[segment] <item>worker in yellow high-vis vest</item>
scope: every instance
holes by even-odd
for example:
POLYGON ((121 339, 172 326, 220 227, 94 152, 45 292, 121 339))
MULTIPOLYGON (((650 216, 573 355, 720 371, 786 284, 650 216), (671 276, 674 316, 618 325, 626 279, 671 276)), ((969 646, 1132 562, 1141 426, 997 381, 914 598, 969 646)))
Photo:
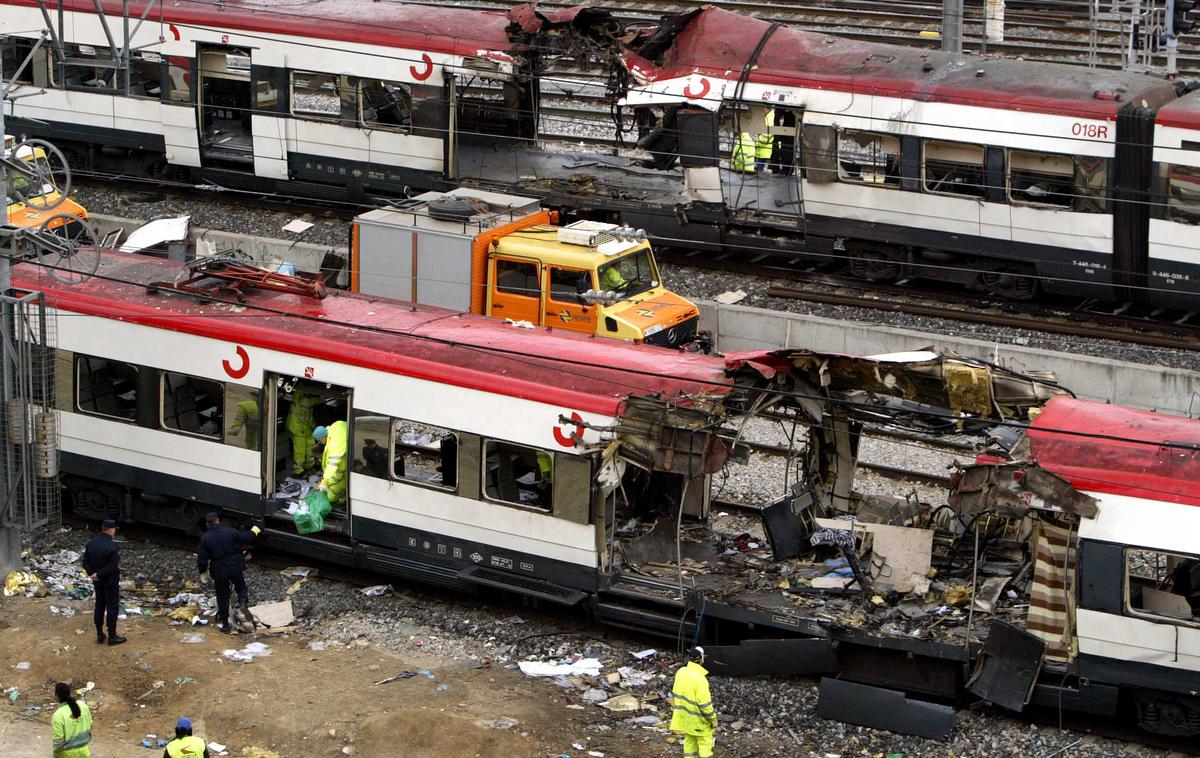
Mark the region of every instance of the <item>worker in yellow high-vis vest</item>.
POLYGON ((91 754, 90 750, 92 719, 90 709, 85 701, 76 699, 69 685, 59 681, 55 686, 55 694, 57 701, 61 704, 52 717, 52 750, 53 758, 90 758, 91 754))
POLYGON ((338 420, 326 427, 318 426, 312 433, 315 441, 325 444, 322 456, 322 477, 317 486, 321 490, 327 491, 331 504, 338 505, 346 500, 347 482, 348 426, 346 421, 338 420))
POLYGON ((750 132, 740 132, 733 147, 731 159, 731 169, 736 172, 743 173, 754 173, 756 161, 756 139, 750 132))
POLYGON ((773 137, 771 134, 771 128, 774 122, 774 110, 769 110, 765 117, 765 130, 759 134, 756 140, 755 151, 755 171, 760 172, 765 171, 770 163, 773 150, 773 137))
POLYGON ((717 719, 707 679, 708 672, 703 666, 705 655, 702 647, 695 647, 690 650, 688 663, 676 672, 672 692, 673 713, 669 728, 672 732, 683 733, 684 758, 712 758, 714 748, 717 719))

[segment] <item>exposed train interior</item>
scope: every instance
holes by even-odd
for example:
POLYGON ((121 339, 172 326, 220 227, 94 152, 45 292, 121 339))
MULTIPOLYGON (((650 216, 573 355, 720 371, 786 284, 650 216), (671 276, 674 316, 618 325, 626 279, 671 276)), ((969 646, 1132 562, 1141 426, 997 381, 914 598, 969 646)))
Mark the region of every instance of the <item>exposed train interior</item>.
MULTIPOLYGON (((328 427, 338 421, 350 422, 351 394, 350 389, 288 376, 271 375, 266 378, 266 399, 263 421, 266 432, 263 439, 263 489, 266 499, 266 519, 284 524, 285 529, 291 529, 293 501, 300 501, 321 478, 322 445, 313 439, 313 430, 318 426, 328 427)), ((331 511, 325 518, 325 528, 322 534, 338 538, 349 538, 350 511, 349 476, 343 497, 330 496, 331 511)))
POLYGON ((234 167, 245 169, 253 167, 253 141, 251 119, 256 104, 251 79, 251 59, 249 49, 204 45, 199 52, 197 95, 201 155, 204 165, 234 167))

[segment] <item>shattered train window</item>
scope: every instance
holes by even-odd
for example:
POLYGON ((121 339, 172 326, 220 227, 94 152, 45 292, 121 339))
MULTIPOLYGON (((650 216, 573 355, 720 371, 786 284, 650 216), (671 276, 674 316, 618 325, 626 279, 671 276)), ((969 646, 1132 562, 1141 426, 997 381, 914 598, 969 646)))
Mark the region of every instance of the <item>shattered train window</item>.
POLYGON ((80 411, 113 418, 134 421, 137 414, 138 367, 132 364, 79 355, 76 362, 76 404, 80 411))
POLYGON ((923 178, 925 191, 933 193, 982 197, 984 193, 984 148, 979 145, 959 143, 929 141, 923 145, 923 178))
POLYGON ((166 428, 207 437, 220 438, 223 431, 223 385, 216 381, 167 372, 163 372, 161 387, 161 423, 166 428))
POLYGON ((553 454, 535 448, 489 439, 485 444, 484 492, 488 499, 527 507, 549 512, 553 503, 553 481, 554 477, 553 454))
POLYGON ((1127 549, 1125 553, 1126 571, 1126 596, 1129 610, 1138 615, 1148 615, 1178 621, 1200 622, 1200 557, 1143 549, 1127 549))
POLYGON ((1200 223, 1200 167, 1169 164, 1164 164, 1167 186, 1167 220, 1195 225, 1200 223))
POLYGON ((457 480, 458 440, 456 435, 448 429, 416 422, 397 419, 392 421, 392 433, 391 476, 396 479, 450 489, 455 488, 457 480))
POLYGON ((845 130, 838 133, 837 149, 838 153, 838 176, 842 181, 859 182, 882 186, 900 186, 900 140, 894 136, 869 132, 845 130))

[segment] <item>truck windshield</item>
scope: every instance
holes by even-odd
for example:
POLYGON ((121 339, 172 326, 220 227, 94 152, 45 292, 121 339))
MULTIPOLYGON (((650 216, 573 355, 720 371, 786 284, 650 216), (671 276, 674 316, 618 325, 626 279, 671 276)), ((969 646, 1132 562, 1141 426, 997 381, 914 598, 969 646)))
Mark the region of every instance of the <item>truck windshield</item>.
POLYGON ((642 249, 601 265, 597 270, 600 289, 614 291, 624 297, 637 295, 658 285, 657 276, 652 254, 649 249, 642 249))
MULTIPOLYGON (((55 191, 55 186, 49 182, 38 188, 34 180, 29 178, 14 170, 10 170, 7 174, 7 178, 5 190, 6 200, 8 204, 18 203, 24 200, 33 199, 55 191)), ((49 163, 45 158, 37 157, 31 160, 37 162, 42 171, 41 175, 47 177, 51 176, 49 163)), ((28 161, 32 159, 24 158, 28 161)))

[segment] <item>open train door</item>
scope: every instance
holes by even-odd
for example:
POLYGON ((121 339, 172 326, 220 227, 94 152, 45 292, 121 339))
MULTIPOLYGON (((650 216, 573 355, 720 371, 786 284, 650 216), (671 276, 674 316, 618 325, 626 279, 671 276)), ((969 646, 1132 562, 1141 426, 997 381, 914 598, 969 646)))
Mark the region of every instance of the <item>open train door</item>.
POLYGON ((252 172, 254 168, 253 144, 251 122, 254 104, 251 76, 251 54, 249 49, 216 45, 200 45, 198 50, 197 69, 197 124, 202 166, 252 172))
POLYGON ((262 477, 264 504, 264 519, 272 528, 299 533, 309 537, 347 541, 351 538, 350 481, 350 410, 352 406, 352 390, 283 374, 267 374, 264 380, 264 405, 262 451, 262 477), (340 433, 332 428, 338 422, 346 423, 342 485, 330 488, 331 511, 323 516, 320 528, 310 531, 302 531, 295 512, 306 502, 306 495, 322 476, 322 449, 313 439, 313 430, 320 425, 329 429, 329 437, 335 440, 340 433))

